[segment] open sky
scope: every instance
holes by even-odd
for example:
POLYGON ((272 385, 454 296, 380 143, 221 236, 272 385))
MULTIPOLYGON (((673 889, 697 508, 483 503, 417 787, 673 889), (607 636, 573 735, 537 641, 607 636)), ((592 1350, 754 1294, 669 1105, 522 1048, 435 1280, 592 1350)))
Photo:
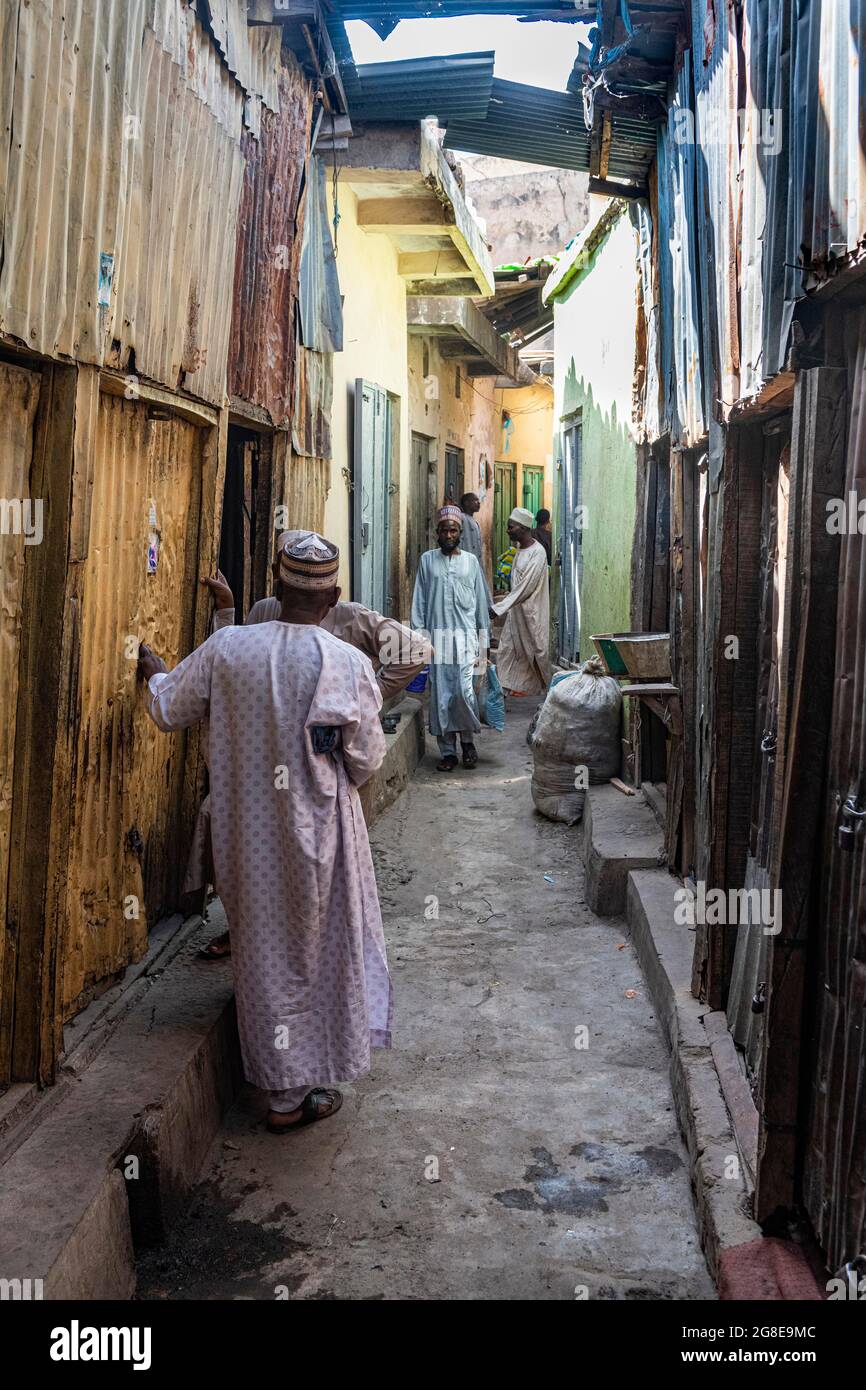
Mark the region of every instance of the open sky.
POLYGON ((564 92, 580 40, 586 43, 587 25, 537 22, 523 24, 508 16, 466 16, 454 19, 425 19, 401 21, 385 42, 363 21, 350 21, 346 25, 356 63, 360 64, 466 52, 496 51, 495 75, 504 79, 564 92))

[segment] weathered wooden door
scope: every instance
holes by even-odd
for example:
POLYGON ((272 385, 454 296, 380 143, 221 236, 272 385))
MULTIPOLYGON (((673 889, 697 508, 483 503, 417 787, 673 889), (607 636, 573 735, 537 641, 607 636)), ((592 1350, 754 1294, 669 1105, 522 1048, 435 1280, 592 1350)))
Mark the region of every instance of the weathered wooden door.
POLYGON ((544 468, 537 465, 524 465, 522 471, 522 490, 523 498, 522 505, 534 515, 543 507, 544 468))
POLYGON ((391 426, 388 394, 381 387, 359 378, 355 384, 354 429, 353 524, 353 599, 381 613, 389 612, 389 590, 388 586, 391 452, 390 443, 391 426))
POLYGON ((445 501, 458 504, 464 491, 464 451, 455 447, 447 446, 445 452, 445 478, 444 497, 445 501))
POLYGON ((559 655, 565 662, 578 662, 580 652, 581 620, 582 532, 582 422, 578 419, 562 423, 562 453, 560 483, 560 530, 559 543, 561 568, 560 577, 559 655))
POLYGON ((42 520, 31 493, 34 424, 40 393, 41 375, 0 361, 0 710, 3 714, 0 723, 0 1019, 3 1037, 0 1049, 0 1086, 11 1074, 12 1029, 15 1016, 16 962, 13 957, 18 937, 7 917, 15 777, 15 753, 23 615, 25 565, 34 545, 42 539, 35 526, 42 520))
POLYGON ((410 464, 411 472, 406 553, 406 576, 410 592, 415 580, 421 555, 432 546, 431 472, 430 457, 430 441, 427 437, 413 432, 411 439, 411 455, 410 464))
POLYGON ((507 531, 508 518, 515 505, 515 468, 513 462, 496 462, 494 472, 494 567, 499 557, 511 544, 507 531))
MULTIPOLYGON (((770 891, 780 689, 780 646, 783 631, 787 548, 791 417, 786 417, 767 428, 763 445, 763 489, 760 540, 759 612, 757 628, 757 697, 752 774, 748 857, 745 865, 744 888, 749 891, 770 891)), ((730 1032, 744 1051, 750 1082, 758 1090, 764 1014, 751 1008, 754 997, 765 992, 770 923, 754 920, 739 921, 727 1008, 730 1032)), ((739 659, 739 649, 731 650, 730 659, 739 659)))
POLYGON ((146 947, 147 925, 176 907, 191 825, 181 811, 187 734, 164 735, 157 730, 147 714, 136 668, 138 640, 145 639, 173 668, 192 648, 196 599, 203 429, 164 408, 100 393, 94 448, 93 484, 86 552, 79 581, 79 669, 69 773, 73 792, 66 900, 67 933, 63 961, 63 1008, 67 1018, 86 1002, 91 988, 139 957, 146 947))
MULTIPOLYGON (((830 732, 825 834, 821 848, 822 876, 817 901, 817 938, 806 992, 814 1022, 807 1146, 804 1160, 803 1199, 832 1271, 866 1253, 866 536, 860 512, 866 492, 866 314, 860 314, 859 342, 852 344, 847 379, 852 393, 844 476, 828 488, 823 475, 833 447, 826 444, 816 464, 821 491, 844 503, 838 576, 835 675, 830 732)), ((835 416, 829 415, 837 439, 844 416, 837 400, 835 416)), ((821 523, 827 527, 828 503, 821 496, 821 523)), ((827 577, 818 572, 812 582, 819 586, 827 577)))

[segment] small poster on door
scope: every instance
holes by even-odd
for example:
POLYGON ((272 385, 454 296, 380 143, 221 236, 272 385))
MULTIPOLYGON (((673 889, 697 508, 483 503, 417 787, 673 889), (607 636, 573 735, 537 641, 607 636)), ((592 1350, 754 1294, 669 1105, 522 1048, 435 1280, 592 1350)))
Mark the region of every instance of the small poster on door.
POLYGON ((160 537, 155 503, 151 501, 148 522, 149 526, 147 554, 147 575, 156 575, 159 561, 160 537))

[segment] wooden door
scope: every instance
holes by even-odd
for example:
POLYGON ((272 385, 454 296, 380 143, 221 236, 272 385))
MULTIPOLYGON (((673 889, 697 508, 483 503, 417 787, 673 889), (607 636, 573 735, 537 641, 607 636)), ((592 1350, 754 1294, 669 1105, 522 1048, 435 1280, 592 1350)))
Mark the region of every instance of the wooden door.
POLYGON ((390 494, 391 455, 390 442, 390 410, 388 396, 384 388, 358 378, 355 385, 353 504, 353 599, 380 613, 389 612, 390 494))
POLYGON ((560 586, 559 655, 562 660, 573 663, 579 661, 581 632, 582 523, 582 425, 580 420, 563 422, 560 515, 560 555, 561 563, 560 586))
POLYGON ((406 555, 406 577, 409 593, 412 591, 421 555, 432 546, 431 481, 435 483, 435 478, 431 478, 430 449, 431 442, 427 437, 413 432, 411 439, 411 451, 410 466, 411 470, 406 555))
POLYGON ((511 546, 507 530, 508 519, 515 505, 515 467, 513 462, 496 462, 494 470, 494 524, 493 555, 494 569, 499 556, 511 546))
POLYGON ((445 474, 444 501, 458 504, 464 492, 464 455, 462 450, 455 447, 447 446, 445 452, 445 474))
POLYGON ((522 481, 523 507, 531 511, 534 518, 543 505, 544 479, 544 468, 536 465, 524 465, 522 471, 522 481))

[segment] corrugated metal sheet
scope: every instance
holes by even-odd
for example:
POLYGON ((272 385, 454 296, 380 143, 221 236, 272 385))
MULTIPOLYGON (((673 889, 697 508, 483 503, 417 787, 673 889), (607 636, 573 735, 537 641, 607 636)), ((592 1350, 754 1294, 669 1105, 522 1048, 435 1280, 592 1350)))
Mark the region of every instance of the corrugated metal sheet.
POLYGON ((178 418, 152 420, 144 403, 101 394, 99 403, 90 526, 81 592, 79 673, 74 740, 76 751, 71 789, 74 811, 66 905, 67 934, 63 970, 63 1008, 66 1018, 74 1013, 82 991, 140 956, 146 946, 147 928, 167 905, 183 862, 183 845, 190 828, 179 824, 185 734, 162 736, 148 719, 127 638, 145 635, 171 668, 188 652, 197 581, 202 429, 178 418), (152 529, 160 534, 157 572, 148 574, 148 538, 152 529), (123 909, 129 896, 139 899, 140 916, 123 909))
MULTIPOLYGON (((462 119, 449 122, 444 143, 447 148, 584 171, 589 170, 589 135, 585 127, 582 103, 575 96, 493 78, 489 108, 484 120, 473 121, 462 119)), ((611 175, 617 172, 612 163, 611 175)))
POLYGON ((662 432, 660 407, 659 348, 659 329, 660 313, 656 288, 656 254, 654 244, 655 233, 649 206, 644 199, 634 199, 629 206, 630 216, 637 235, 638 257, 640 276, 640 311, 644 319, 643 340, 637 355, 635 422, 641 437, 651 441, 657 439, 662 432))
POLYGON ((703 338, 700 302, 701 271, 697 227, 696 185, 696 148, 690 141, 673 138, 691 104, 691 53, 685 52, 668 114, 668 125, 659 132, 657 176, 658 180, 658 228, 661 320, 659 365, 664 401, 664 425, 671 429, 672 442, 690 446, 701 442, 709 426, 703 407, 703 338))
MULTIPOLYGON (((20 644, 23 617, 22 606, 25 561, 28 549, 22 529, 15 530, 5 519, 0 534, 0 708, 4 712, 0 727, 0 925, 0 981, 3 977, 3 955, 6 942, 6 915, 14 773, 14 758, 18 693, 20 644)), ((7 502, 29 497, 34 422, 42 380, 38 374, 0 362, 0 498, 7 502)))
POLYGON ((17 42, 0 53, 0 94, 14 82, 15 124, 9 155, 0 283, 0 329, 48 356, 70 356, 87 363, 126 366, 134 351, 136 370, 169 387, 181 386, 211 402, 223 401, 237 213, 244 164, 239 145, 245 97, 200 26, 180 0, 153 0, 161 37, 143 22, 150 0, 28 0, 19 0, 17 42))
MULTIPOLYGON (((247 21, 248 0, 196 0, 198 9, 206 14, 219 49, 229 70, 247 95, 257 97, 271 111, 279 111, 279 85, 281 32, 278 25, 249 27, 247 21)), ((155 0, 159 5, 166 0, 155 0)))
POLYGON ((480 0, 335 0, 336 8, 343 20, 362 19, 373 25, 380 34, 390 32, 399 20, 428 17, 453 17, 472 14, 495 15, 521 15, 532 17, 539 12, 560 12, 563 20, 571 22, 584 19, 587 15, 575 12, 579 9, 589 14, 593 8, 591 3, 578 6, 571 0, 480 0))
MULTIPOLYGON (((243 158, 240 147, 242 94, 222 66, 216 76, 227 100, 236 103, 236 117, 231 134, 187 84, 180 69, 146 28, 144 35, 138 108, 141 113, 141 136, 131 143, 128 195, 124 201, 123 231, 118 260, 118 287, 110 336, 119 344, 108 360, 123 368, 134 350, 136 369, 149 377, 218 404, 224 399, 231 316, 237 217, 243 174, 243 158)), ((197 28, 198 43, 208 45, 204 34, 197 28)))
POLYGON ((866 0, 819 4, 799 0, 746 0, 743 17, 744 77, 749 140, 743 151, 741 175, 743 187, 741 345, 743 397, 750 397, 783 367, 787 355, 794 306, 807 290, 831 273, 848 254, 866 242, 866 159, 864 155, 863 112, 866 108, 866 0))
POLYGON ((357 66, 358 87, 348 100, 352 119, 394 121, 418 120, 436 114, 441 125, 452 119, 483 120, 487 111, 492 89, 495 53, 491 52, 439 56, 403 61, 357 66))
POLYGON ((275 424, 287 424, 292 415, 292 391, 295 348, 295 290, 299 258, 298 221, 300 190, 309 135, 312 101, 311 87, 294 60, 282 71, 279 90, 279 114, 264 112, 260 140, 245 132, 242 143, 246 164, 239 218, 234 283, 234 303, 229 362, 229 393, 267 409, 275 424))
POLYGON ((735 7, 726 3, 708 9, 707 0, 692 0, 692 65, 695 113, 697 224, 700 247, 702 314, 706 367, 704 375, 704 415, 707 420, 717 413, 720 419, 739 396, 739 364, 737 258, 738 183, 739 161, 737 118, 738 96, 738 47, 735 7), (713 24, 704 23, 709 13, 713 24))

